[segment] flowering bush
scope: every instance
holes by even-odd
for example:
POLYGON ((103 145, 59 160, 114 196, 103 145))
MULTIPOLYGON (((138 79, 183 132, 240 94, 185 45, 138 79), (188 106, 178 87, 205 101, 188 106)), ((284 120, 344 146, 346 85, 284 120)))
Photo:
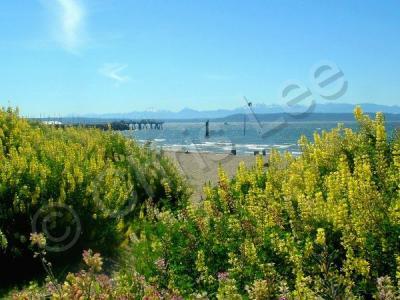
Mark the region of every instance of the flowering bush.
POLYGON ((133 242, 131 266, 149 281, 157 284, 160 290, 178 291, 181 296, 188 297, 195 294, 204 294, 211 298, 230 299, 245 297, 252 299, 353 299, 377 295, 378 299, 389 299, 387 295, 398 295, 398 283, 400 271, 400 137, 389 139, 385 131, 383 116, 378 113, 374 121, 364 115, 358 107, 354 114, 361 128, 356 132, 340 126, 330 132, 316 133, 312 143, 304 138, 300 140, 303 155, 295 157, 288 153, 273 152, 269 158, 267 170, 260 156, 253 170, 240 165, 235 178, 230 181, 221 169, 217 187, 206 186, 206 198, 201 204, 191 204, 176 214, 170 212, 147 209, 148 213, 141 226, 136 229, 137 239, 133 242))
MULTIPOLYGON (((149 198, 157 206, 177 207, 185 202, 189 194, 185 183, 172 164, 157 152, 141 146, 117 133, 105 132, 95 129, 73 128, 57 128, 52 126, 29 122, 19 117, 17 112, 10 109, 0 111, 0 266, 0 281, 13 275, 6 266, 14 265, 19 260, 25 264, 33 257, 29 245, 29 236, 32 231, 42 232, 46 235, 48 254, 54 256, 61 251, 57 258, 63 261, 81 251, 84 248, 93 247, 104 252, 115 251, 115 247, 124 240, 128 224, 134 220, 143 202, 149 198), (68 233, 77 239, 67 240, 68 233)), ((35 266, 31 266, 26 270, 31 270, 35 266)))
POLYGON ((162 293, 157 290, 155 286, 148 284, 143 276, 140 276, 136 273, 128 277, 122 274, 116 273, 111 277, 101 273, 103 261, 99 253, 95 253, 91 250, 85 250, 82 255, 85 265, 84 269, 75 274, 69 273, 63 283, 58 283, 57 280, 49 276, 45 285, 40 286, 32 282, 27 288, 22 291, 12 293, 12 299, 18 300, 37 299, 53 299, 57 300, 78 299, 119 299, 123 300, 134 299, 160 299, 183 300, 183 298, 170 293, 162 293))
MULTIPOLYGON (((301 138, 302 156, 295 157, 288 153, 272 152, 266 169, 262 158, 258 157, 254 168, 248 169, 241 163, 235 177, 230 180, 220 169, 218 186, 205 186, 206 198, 202 203, 190 204, 176 211, 158 207, 149 201, 141 208, 140 219, 130 226, 131 247, 124 263, 110 281, 85 273, 69 275, 62 287, 68 298, 84 292, 89 280, 95 287, 87 297, 98 299, 337 299, 400 299, 400 137, 388 138, 385 130, 383 116, 379 113, 373 121, 356 108, 355 116, 360 125, 358 132, 340 126, 330 132, 315 134, 313 142, 301 138)), ((89 265, 89 273, 93 274, 101 269, 100 257, 88 252, 85 260, 89 265)))

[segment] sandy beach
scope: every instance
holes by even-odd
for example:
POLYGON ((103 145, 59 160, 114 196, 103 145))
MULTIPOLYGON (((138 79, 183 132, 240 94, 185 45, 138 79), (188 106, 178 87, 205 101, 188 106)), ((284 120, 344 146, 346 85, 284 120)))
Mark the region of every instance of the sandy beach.
POLYGON ((221 165, 228 175, 231 177, 235 175, 238 165, 242 160, 246 166, 251 167, 255 162, 255 156, 245 155, 238 155, 222 154, 198 152, 193 152, 189 153, 174 151, 165 151, 165 155, 171 158, 176 164, 179 170, 186 176, 194 191, 193 196, 193 200, 198 200, 202 198, 203 194, 203 188, 204 184, 210 182, 215 185, 218 181, 218 166, 221 165))

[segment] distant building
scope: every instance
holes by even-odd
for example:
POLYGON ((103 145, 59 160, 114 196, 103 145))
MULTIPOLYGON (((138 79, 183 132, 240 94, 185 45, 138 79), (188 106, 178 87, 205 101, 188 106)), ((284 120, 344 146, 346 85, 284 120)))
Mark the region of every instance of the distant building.
POLYGON ((47 121, 42 121, 43 124, 48 125, 62 125, 62 122, 58 121, 54 121, 51 120, 47 121))

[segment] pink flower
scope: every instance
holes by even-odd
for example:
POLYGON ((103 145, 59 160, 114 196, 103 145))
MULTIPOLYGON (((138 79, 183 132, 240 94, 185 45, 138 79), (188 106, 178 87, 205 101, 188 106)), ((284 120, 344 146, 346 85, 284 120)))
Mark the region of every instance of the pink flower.
POLYGON ((101 274, 97 276, 96 275, 96 279, 98 283, 99 283, 101 287, 106 288, 111 288, 112 284, 110 279, 107 275, 101 274))
POLYGON ((227 279, 229 275, 229 273, 227 272, 219 272, 217 275, 219 281, 222 281, 227 279))
POLYGON ((161 258, 160 258, 156 260, 155 264, 160 271, 161 269, 161 271, 166 269, 166 263, 165 259, 161 258))
POLYGON ((93 251, 89 249, 90 250, 84 250, 83 253, 83 259, 86 265, 92 270, 96 272, 100 272, 102 268, 103 262, 101 257, 99 253, 93 253, 93 251))

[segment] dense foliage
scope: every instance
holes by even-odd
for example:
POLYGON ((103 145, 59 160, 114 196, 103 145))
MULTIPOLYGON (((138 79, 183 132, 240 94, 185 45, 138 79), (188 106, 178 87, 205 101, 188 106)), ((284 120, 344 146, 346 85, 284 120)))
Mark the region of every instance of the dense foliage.
MULTIPOLYGON (((385 130, 383 114, 378 114, 373 121, 356 108, 355 116, 361 128, 356 132, 340 126, 330 132, 316 133, 312 142, 302 138, 300 142, 303 153, 298 157, 273 151, 265 167, 261 156, 252 170, 241 164, 235 177, 231 181, 221 169, 218 186, 206 186, 206 200, 197 204, 190 204, 176 211, 156 207, 150 201, 142 208, 141 221, 130 226, 131 246, 124 266, 111 278, 95 273, 92 265, 101 265, 101 258, 91 253, 91 263, 86 263, 90 269, 68 277, 55 291, 52 285, 47 289, 55 299, 81 296, 96 299, 179 299, 183 298, 202 299, 214 298, 225 299, 399 299, 400 261, 400 137, 388 138, 385 130)), ((42 290, 32 287, 33 293, 39 295, 42 290)), ((17 298, 30 295, 20 293, 17 298)))
POLYGON ((32 252, 29 248, 29 236, 32 231, 43 231, 47 236, 49 255, 60 253, 63 260, 76 250, 78 257, 82 247, 93 247, 102 251, 115 251, 116 246, 125 240, 127 226, 136 216, 142 203, 148 199, 158 206, 179 207, 188 197, 188 189, 176 170, 169 161, 150 149, 139 146, 133 141, 125 138, 120 134, 109 131, 105 132, 96 129, 70 128, 63 129, 31 122, 19 117, 17 110, 0 110, 0 263, 3 271, 7 272, 7 266, 21 259, 32 259, 32 252), (78 233, 76 242, 71 240, 78 233))
POLYGON ((389 142, 385 129, 383 114, 377 113, 375 121, 364 115, 358 107, 354 115, 360 126, 358 133, 340 126, 332 131, 314 135, 313 144, 304 138, 300 140, 303 154, 299 157, 275 152, 269 157, 268 168, 264 169, 263 161, 259 157, 255 169, 249 170, 241 164, 234 179, 230 181, 221 169, 218 187, 206 187, 206 200, 198 206, 190 205, 175 217, 169 212, 149 214, 145 229, 133 247, 134 263, 138 272, 144 275, 161 290, 175 291, 183 296, 205 292, 208 296, 223 299, 232 299, 246 296, 255 299, 273 299, 278 297, 300 299, 351 299, 359 297, 369 297, 377 291, 377 284, 390 286, 400 279, 400 140, 398 136, 389 142))

